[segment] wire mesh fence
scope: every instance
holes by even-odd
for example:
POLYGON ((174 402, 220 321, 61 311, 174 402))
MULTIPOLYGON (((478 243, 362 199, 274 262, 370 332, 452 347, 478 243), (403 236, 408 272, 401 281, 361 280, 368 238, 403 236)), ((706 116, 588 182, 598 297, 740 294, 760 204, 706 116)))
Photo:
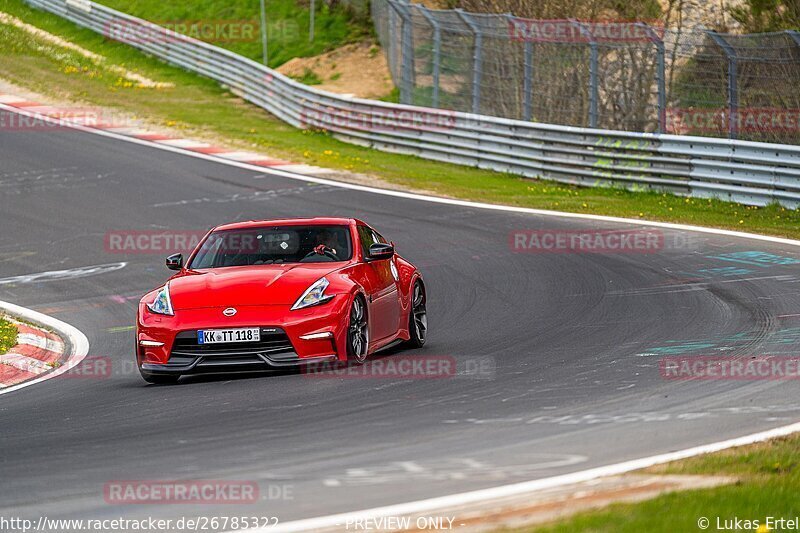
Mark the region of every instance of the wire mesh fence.
POLYGON ((733 138, 800 145, 800 33, 791 31, 765 34, 719 34, 703 28, 680 30, 664 28, 651 21, 627 21, 531 20, 507 14, 478 14, 455 10, 435 10, 400 0, 372 0, 372 16, 403 103, 554 124, 643 132, 657 132, 733 138))

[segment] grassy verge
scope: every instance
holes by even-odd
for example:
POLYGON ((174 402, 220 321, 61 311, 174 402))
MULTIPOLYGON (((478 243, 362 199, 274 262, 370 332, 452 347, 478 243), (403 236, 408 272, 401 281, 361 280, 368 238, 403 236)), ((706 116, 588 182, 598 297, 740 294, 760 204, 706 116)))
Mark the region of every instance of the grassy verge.
MULTIPOLYGON (((262 48, 260 26, 260 3, 256 0, 182 0, 178 2, 165 2, 161 0, 100 0, 107 6, 172 28, 256 60, 262 60, 262 48)), ((322 0, 316 1, 314 40, 309 40, 310 20, 310 3, 293 0, 267 0, 266 6, 269 53, 269 66, 276 67, 295 57, 308 57, 317 55, 349 43, 358 41, 371 34, 371 23, 365 9, 348 9, 345 3, 339 3, 332 9, 322 0)))
POLYGON ((612 189, 571 187, 550 182, 529 180, 490 171, 428 161, 414 157, 384 153, 340 142, 324 134, 294 129, 226 92, 210 81, 152 59, 128 47, 108 40, 47 13, 30 9, 20 0, 0 0, 0 10, 107 57, 107 63, 125 67, 157 81, 175 83, 172 89, 143 89, 122 79, 115 73, 72 52, 39 42, 16 28, 0 25, 0 77, 40 93, 118 109, 184 130, 185 135, 215 139, 225 138, 232 146, 264 151, 271 156, 320 166, 369 174, 401 187, 427 191, 440 195, 510 205, 703 225, 800 238, 800 211, 777 207, 753 208, 723 201, 682 198, 666 194, 634 192, 612 189))
MULTIPOLYGON (((747 530, 767 531, 766 517, 794 519, 800 515, 800 504, 796 495, 800 492, 800 455, 796 452, 800 446, 800 436, 795 435, 760 444, 726 451, 677 462, 650 469, 648 473, 675 474, 729 475, 740 479, 737 483, 712 489, 696 490, 668 494, 637 504, 616 504, 602 510, 578 514, 564 521, 536 528, 520 529, 517 533, 582 531, 603 532, 650 532, 701 531, 698 524, 702 517, 710 520, 709 531, 717 531, 717 518, 721 527, 737 518, 742 520, 759 521, 759 525, 747 530)), ((793 530, 798 528, 784 525, 783 527, 772 525, 771 530, 793 530)))
POLYGON ((17 337, 18 331, 16 326, 10 322, 0 317, 0 355, 4 354, 11 348, 17 344, 17 337))

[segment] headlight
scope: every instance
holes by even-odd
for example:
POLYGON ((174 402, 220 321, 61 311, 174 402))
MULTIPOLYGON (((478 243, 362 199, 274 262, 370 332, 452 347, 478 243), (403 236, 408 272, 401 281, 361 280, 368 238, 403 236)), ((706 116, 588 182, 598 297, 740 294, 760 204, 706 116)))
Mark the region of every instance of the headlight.
POLYGON ((324 294, 325 289, 328 287, 329 283, 327 279, 323 277, 308 288, 295 303, 291 309, 292 310, 296 310, 320 304, 329 300, 334 296, 324 294))
POLYGON ((173 316, 174 312, 171 301, 168 283, 163 288, 159 290, 153 302, 147 305, 147 307, 152 313, 173 316))

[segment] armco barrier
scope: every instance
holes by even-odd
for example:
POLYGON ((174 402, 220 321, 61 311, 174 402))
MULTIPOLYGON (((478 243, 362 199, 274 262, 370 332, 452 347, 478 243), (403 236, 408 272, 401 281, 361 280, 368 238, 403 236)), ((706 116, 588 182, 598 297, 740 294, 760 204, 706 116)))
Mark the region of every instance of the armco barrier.
POLYGON ((226 50, 193 39, 88 0, 26 0, 32 6, 39 7, 102 34, 116 38, 165 61, 213 79, 295 127, 324 129, 345 141, 378 149, 526 176, 590 186, 614 185, 632 189, 653 189, 700 197, 716 197, 759 206, 775 202, 794 208, 800 205, 800 146, 781 145, 708 138, 637 133, 559 126, 344 97, 308 87, 260 64, 226 50), (125 25, 124 31, 115 31, 115 25, 125 25), (140 38, 145 31, 153 37, 140 38), (131 30, 140 26, 142 34, 131 30))

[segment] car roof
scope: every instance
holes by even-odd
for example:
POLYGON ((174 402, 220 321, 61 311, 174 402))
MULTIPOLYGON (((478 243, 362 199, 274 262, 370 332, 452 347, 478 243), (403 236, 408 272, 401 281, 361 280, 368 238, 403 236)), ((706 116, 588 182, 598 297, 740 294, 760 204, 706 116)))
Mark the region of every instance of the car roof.
POLYGON ((315 217, 313 218, 290 218, 286 219, 254 220, 225 224, 217 226, 213 231, 255 228, 270 226, 277 226, 330 225, 341 225, 366 224, 356 218, 329 217, 315 217))

